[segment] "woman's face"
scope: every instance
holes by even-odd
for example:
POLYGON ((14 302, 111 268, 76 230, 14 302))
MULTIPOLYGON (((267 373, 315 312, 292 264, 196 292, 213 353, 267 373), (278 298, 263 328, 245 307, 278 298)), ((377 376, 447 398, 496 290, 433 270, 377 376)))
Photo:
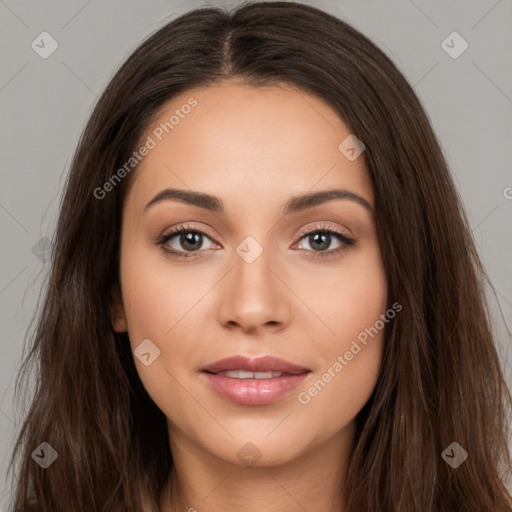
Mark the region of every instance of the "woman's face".
MULTIPOLYGON (((293 460, 331 439, 348 440, 354 431, 355 418, 374 390, 382 357, 387 296, 387 284, 376 233, 372 187, 360 147, 350 137, 350 130, 324 101, 290 87, 250 87, 230 81, 204 89, 189 90, 167 103, 141 142, 147 148, 139 151, 140 162, 130 184, 123 211, 120 270, 122 306, 113 320, 116 330, 127 329, 140 379, 153 400, 167 417, 171 449, 178 449, 183 443, 237 465, 274 465, 293 460), (253 359, 272 355, 303 369, 274 374, 213 375, 202 370, 217 361, 237 355, 253 359), (292 198, 337 189, 350 192, 310 202, 292 198), (183 198, 193 192, 217 198, 192 204, 183 198), (189 232, 159 241, 183 225, 189 232), (185 191, 180 195, 161 193, 169 188, 185 191)), ((225 370, 240 370, 242 362, 224 365, 225 370)), ((282 367, 263 364, 261 372, 282 367)))

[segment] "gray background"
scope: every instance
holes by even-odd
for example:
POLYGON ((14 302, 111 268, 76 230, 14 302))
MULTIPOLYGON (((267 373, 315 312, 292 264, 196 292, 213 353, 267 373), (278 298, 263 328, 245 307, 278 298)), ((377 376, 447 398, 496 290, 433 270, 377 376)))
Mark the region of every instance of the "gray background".
MULTIPOLYGON (((104 0, 74 1, 30 1, 0 0, 0 140, 1 154, 0 225, 2 241, 0 273, 0 296, 2 343, 0 365, 0 509, 7 507, 5 481, 7 458, 10 454, 17 418, 13 395, 14 376, 21 360, 24 335, 35 310, 40 288, 48 268, 44 258, 45 238, 52 239, 63 183, 80 133, 94 104, 114 71, 144 37, 178 14, 206 4, 202 2, 104 0), (48 59, 42 59, 30 46, 42 31, 49 32, 60 46, 48 59)), ((464 201, 479 250, 497 294, 492 300, 500 352, 509 384, 512 380, 510 361, 511 340, 505 326, 512 326, 512 278, 510 270, 510 255, 512 251, 512 65, 512 0, 437 1, 403 0, 385 1, 325 0, 307 2, 346 20, 368 36, 389 55, 408 78, 423 102, 435 128, 464 201), (468 49, 454 60, 440 45, 455 30, 469 43, 468 49)), ((236 5, 212 0, 209 5, 236 5)))

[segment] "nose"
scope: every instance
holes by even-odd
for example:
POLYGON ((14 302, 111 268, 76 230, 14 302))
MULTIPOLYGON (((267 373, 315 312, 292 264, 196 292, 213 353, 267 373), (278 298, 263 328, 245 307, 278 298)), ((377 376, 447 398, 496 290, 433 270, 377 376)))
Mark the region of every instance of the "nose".
POLYGON ((262 253, 253 261, 244 258, 235 252, 232 261, 232 269, 225 278, 221 281, 218 292, 219 308, 219 318, 222 325, 231 329, 237 327, 246 332, 256 332, 262 330, 272 330, 273 332, 281 330, 289 324, 292 294, 284 283, 286 280, 274 254, 269 249, 264 249, 262 253))

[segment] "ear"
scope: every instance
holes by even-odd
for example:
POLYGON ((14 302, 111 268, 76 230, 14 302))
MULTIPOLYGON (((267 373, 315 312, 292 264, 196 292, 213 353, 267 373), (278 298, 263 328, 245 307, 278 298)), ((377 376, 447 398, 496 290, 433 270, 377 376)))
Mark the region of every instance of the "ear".
POLYGON ((116 283, 113 288, 111 292, 111 301, 110 314, 112 326, 115 332, 122 332, 127 331, 127 324, 121 292, 118 283, 116 283))

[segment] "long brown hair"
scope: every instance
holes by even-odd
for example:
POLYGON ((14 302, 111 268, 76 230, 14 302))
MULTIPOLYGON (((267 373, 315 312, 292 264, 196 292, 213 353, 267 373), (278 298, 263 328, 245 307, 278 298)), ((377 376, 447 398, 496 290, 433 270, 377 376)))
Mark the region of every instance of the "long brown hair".
POLYGON ((158 510, 159 495, 172 466, 165 418, 144 389, 135 368, 127 334, 113 332, 111 321, 112 292, 118 283, 121 210, 126 189, 136 169, 99 200, 96 193, 129 158, 162 105, 181 91, 235 77, 254 87, 284 83, 324 99, 365 145, 364 157, 374 186, 377 227, 387 277, 390 304, 397 302, 404 307, 387 332, 381 372, 372 396, 357 417, 357 436, 348 471, 347 512, 401 511, 405 512, 512 511, 510 496, 504 482, 511 469, 508 416, 511 400, 494 343, 490 315, 484 291, 485 273, 477 254, 464 211, 430 122, 411 86, 388 57, 366 37, 346 23, 314 7, 292 2, 245 3, 230 12, 212 7, 193 10, 166 24, 143 42, 114 75, 97 104, 82 135, 70 169, 52 249, 51 268, 38 321, 16 382, 16 397, 33 366, 37 369, 36 387, 13 451, 10 470, 15 471, 14 511, 70 512, 158 510), (30 455, 44 441, 55 449, 59 458, 45 470, 30 455), (455 441, 468 452, 468 459, 455 470, 441 455, 455 441))

